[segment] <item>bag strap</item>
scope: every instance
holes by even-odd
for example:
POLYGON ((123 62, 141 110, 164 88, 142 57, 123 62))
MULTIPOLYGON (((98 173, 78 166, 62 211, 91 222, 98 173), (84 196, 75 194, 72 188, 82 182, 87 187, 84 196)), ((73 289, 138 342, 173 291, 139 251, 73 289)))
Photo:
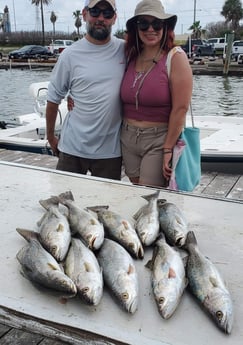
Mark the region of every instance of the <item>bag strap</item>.
MULTIPOLYGON (((176 52, 184 52, 182 48, 178 46, 175 46, 168 52, 165 66, 166 65, 168 77, 170 76, 171 66, 171 62, 172 58, 176 52)), ((195 127, 194 120, 193 112, 192 110, 192 106, 191 101, 189 105, 190 113, 191 117, 192 127, 195 127)))

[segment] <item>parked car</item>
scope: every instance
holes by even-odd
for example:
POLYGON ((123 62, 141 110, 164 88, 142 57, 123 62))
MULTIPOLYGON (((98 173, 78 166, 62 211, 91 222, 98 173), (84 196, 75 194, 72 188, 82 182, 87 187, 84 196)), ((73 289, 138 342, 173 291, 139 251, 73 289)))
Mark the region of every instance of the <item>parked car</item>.
POLYGON ((56 40, 48 46, 48 50, 54 54, 59 54, 67 47, 73 44, 75 42, 72 40, 66 40, 58 39, 56 40))
POLYGON ((182 48, 186 53, 188 57, 199 56, 213 56, 215 55, 215 51, 214 47, 210 44, 206 43, 204 40, 200 39, 192 39, 188 38, 186 43, 180 47, 182 47, 182 48))
POLYGON ((217 52, 218 52, 222 54, 223 54, 225 46, 227 45, 226 37, 222 37, 218 38, 209 38, 207 41, 207 43, 212 45, 214 48, 217 54, 217 52))
POLYGON ((239 54, 243 54, 243 40, 236 40, 238 41, 234 41, 232 45, 232 51, 231 58, 236 61, 237 61, 239 54))
POLYGON ((14 51, 11 51, 8 56, 10 60, 11 59, 30 59, 28 58, 37 59, 47 59, 53 55, 46 47, 38 45, 26 45, 19 49, 14 51))
POLYGON ((238 57, 237 61, 239 65, 240 64, 243 64, 243 54, 239 54, 238 57))

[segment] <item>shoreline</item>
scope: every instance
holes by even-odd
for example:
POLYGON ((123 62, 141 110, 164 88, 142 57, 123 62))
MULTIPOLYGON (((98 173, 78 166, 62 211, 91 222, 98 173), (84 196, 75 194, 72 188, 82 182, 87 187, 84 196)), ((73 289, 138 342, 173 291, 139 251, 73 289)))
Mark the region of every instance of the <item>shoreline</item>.
MULTIPOLYGON (((203 58, 194 58, 194 60, 190 60, 190 64, 192 69, 193 74, 198 75, 224 75, 224 67, 222 59, 211 60, 201 57, 203 58)), ((16 61, 12 61, 3 59, 0 62, 0 69, 4 69, 6 70, 19 68, 20 69, 47 69, 47 68, 51 69, 54 67, 57 60, 55 59, 50 59, 46 61, 41 61, 31 60, 22 62, 16 61)), ((243 76, 243 64, 240 65, 232 61, 229 67, 228 76, 243 76)))

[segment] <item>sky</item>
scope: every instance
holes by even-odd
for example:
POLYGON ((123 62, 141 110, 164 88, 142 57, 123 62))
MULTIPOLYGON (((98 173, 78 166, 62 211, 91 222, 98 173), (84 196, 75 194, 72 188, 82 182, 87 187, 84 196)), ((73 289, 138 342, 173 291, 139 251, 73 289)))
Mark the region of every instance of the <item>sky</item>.
MULTIPOLYGON (((224 17, 219 15, 226 0, 162 0, 166 13, 176 14, 178 17, 177 25, 175 30, 176 34, 182 34, 190 32, 188 29, 194 21, 194 15, 196 21, 200 21, 200 25, 204 28, 209 23, 224 21, 224 17)), ((40 15, 36 11, 36 6, 32 5, 30 0, 0 0, 0 12, 2 12, 4 7, 7 5, 9 9, 11 26, 11 32, 24 31, 41 30, 41 22, 40 15)), ((52 24, 50 20, 51 11, 54 11, 57 16, 56 27, 56 31, 63 31, 71 34, 75 30, 73 14, 76 10, 82 11, 84 4, 84 0, 52 0, 51 4, 44 7, 45 31, 52 31, 52 24)), ((125 29, 125 24, 128 19, 133 16, 134 10, 139 0, 116 0, 118 17, 116 23, 113 28, 113 33, 118 30, 125 29)), ((81 31, 85 32, 85 25, 83 24, 81 28, 81 31)))

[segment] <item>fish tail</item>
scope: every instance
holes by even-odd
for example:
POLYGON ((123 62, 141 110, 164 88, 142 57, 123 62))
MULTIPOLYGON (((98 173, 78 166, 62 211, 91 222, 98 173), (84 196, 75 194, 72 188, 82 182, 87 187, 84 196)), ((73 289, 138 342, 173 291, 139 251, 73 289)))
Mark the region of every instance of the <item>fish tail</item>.
POLYGON ((143 198, 148 201, 155 198, 156 200, 158 198, 160 191, 161 190, 157 190, 156 192, 152 194, 140 196, 143 198))
POLYGON ((194 247, 197 246, 197 240, 194 232, 192 231, 188 231, 186 238, 185 245, 185 249, 189 249, 191 245, 192 246, 194 247))
POLYGON ((107 205, 103 205, 105 206, 94 206, 86 207, 87 210, 90 210, 94 212, 98 212, 102 210, 106 210, 110 207, 107 205))
POLYGON ((68 200, 74 201, 74 197, 71 191, 68 191, 64 192, 60 194, 59 195, 58 197, 61 201, 68 200))
POLYGON ((23 238, 29 242, 30 242, 31 239, 37 239, 38 241, 39 234, 36 232, 35 231, 22 228, 16 228, 16 230, 23 238))
POLYGON ((39 200, 40 205, 47 210, 49 210, 51 206, 55 205, 58 206, 59 202, 59 198, 57 196, 53 196, 49 198, 44 200, 39 200))

